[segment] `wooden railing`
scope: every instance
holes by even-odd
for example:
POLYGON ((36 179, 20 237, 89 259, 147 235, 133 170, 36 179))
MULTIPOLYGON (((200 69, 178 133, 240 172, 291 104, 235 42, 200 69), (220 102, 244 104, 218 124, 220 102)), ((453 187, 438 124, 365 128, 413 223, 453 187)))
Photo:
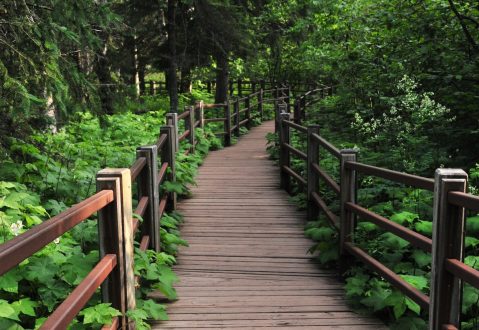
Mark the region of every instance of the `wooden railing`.
MULTIPOLYGON (((261 90, 265 91, 268 90, 272 90, 278 87, 289 87, 291 91, 294 95, 300 94, 317 89, 322 87, 322 85, 316 82, 292 81, 273 82, 264 80, 237 79, 228 81, 228 87, 229 95, 241 97, 255 93, 261 90)), ((162 94, 167 92, 166 82, 162 81, 155 81, 146 81, 145 84, 144 93, 150 95, 162 94)), ((203 82, 205 90, 209 93, 213 93, 216 88, 216 82, 213 80, 208 80, 203 82)))
MULTIPOLYGON (((241 127, 252 128, 255 116, 260 121, 265 120, 265 105, 269 104, 274 108, 278 102, 289 101, 289 87, 277 87, 267 90, 261 89, 246 96, 242 97, 231 97, 227 102, 220 104, 204 104, 198 101, 195 106, 179 115, 178 119, 188 118, 188 111, 197 112, 199 117, 197 122, 199 127, 203 127, 207 123, 211 123, 218 122, 223 123, 223 130, 214 132, 217 135, 223 137, 224 145, 230 147, 233 137, 239 137, 241 127), (211 116, 205 116, 206 108, 212 112, 211 116)), ((177 125, 173 119, 170 123, 177 125)), ((189 133, 185 131, 184 135, 187 136, 189 133)))
POLYGON ((253 116, 263 119, 263 106, 269 102, 273 105, 284 99, 287 88, 276 88, 271 90, 260 90, 245 97, 229 100, 224 104, 204 104, 201 100, 193 106, 187 106, 181 114, 172 113, 166 114, 166 125, 161 127, 159 136, 155 144, 138 147, 136 151, 136 159, 130 168, 100 170, 96 175, 97 193, 50 219, 5 243, 0 245, 0 276, 8 271, 98 211, 98 222, 100 261, 83 280, 57 308, 42 325, 42 329, 65 329, 82 309, 101 285, 102 291, 102 301, 110 303, 112 307, 118 309, 122 315, 113 319, 110 325, 105 325, 102 329, 134 329, 134 323, 126 317, 126 312, 135 308, 135 287, 139 280, 134 274, 134 238, 138 237, 140 250, 150 249, 161 252, 160 231, 160 220, 165 211, 176 209, 177 197, 175 192, 161 191, 160 186, 165 180, 176 182, 175 158, 180 149, 182 141, 189 142, 185 155, 196 151, 195 128, 203 128, 208 122, 223 121, 225 130, 222 134, 228 147, 231 143, 232 134, 239 136, 239 127, 251 127, 253 116), (135 210, 132 209, 132 185, 137 182, 137 204, 135 210), (216 109, 223 109, 225 118, 214 118, 216 109), (143 219, 141 224, 134 214, 143 219))
MULTIPOLYGON (((426 178, 360 163, 357 160, 357 150, 351 149, 339 150, 321 136, 317 124, 306 127, 299 125, 297 120, 290 122, 290 115, 285 104, 279 104, 276 113, 279 138, 279 162, 281 187, 291 192, 291 179, 295 180, 299 188, 307 193, 308 203, 308 219, 315 220, 321 210, 330 223, 339 232, 339 248, 340 260, 346 260, 351 256, 358 258, 423 308, 429 311, 429 329, 458 329, 460 324, 462 285, 464 281, 479 289, 479 272, 463 263, 464 255, 464 208, 479 212, 479 197, 466 193, 467 175, 462 169, 437 169, 434 179, 426 178), (433 233, 431 239, 379 215, 365 208, 357 203, 357 174, 370 175, 417 188, 434 192, 433 219, 433 233), (354 233, 357 216, 378 226, 406 240, 416 247, 432 254, 430 297, 425 295, 355 244, 354 233), (320 147, 339 161, 338 183, 319 164, 319 151, 320 147), (320 180, 340 198, 340 215, 335 214, 321 196, 319 188, 320 180), (307 151, 301 151, 290 144, 291 129, 306 135, 307 151), (291 155, 306 162, 306 177, 302 176, 291 168, 291 155)), ((305 100, 303 95, 296 100, 305 100)), ((343 266, 347 266, 347 262, 342 262, 343 266)))
POLYGON ((122 313, 121 317, 113 319, 111 324, 104 329, 133 328, 132 322, 126 318, 126 311, 135 309, 135 278, 133 270, 134 250, 134 236, 140 230, 140 249, 145 250, 149 248, 160 252, 160 219, 165 209, 175 209, 176 197, 174 193, 165 193, 159 197, 159 185, 166 179, 175 181, 174 165, 175 161, 175 151, 174 147, 175 133, 172 126, 163 126, 156 145, 137 147, 137 159, 130 168, 116 169, 103 169, 97 173, 97 193, 50 219, 7 242, 0 246, 0 276, 98 211, 98 223, 100 260, 96 266, 55 310, 42 325, 42 329, 65 329, 89 300, 101 284, 102 288, 102 301, 108 302, 122 313), (138 184, 138 204, 134 212, 144 219, 143 225, 139 225, 138 219, 133 218, 132 201, 132 184, 135 180, 138 184), (158 155, 161 155, 161 166, 158 172, 158 155))

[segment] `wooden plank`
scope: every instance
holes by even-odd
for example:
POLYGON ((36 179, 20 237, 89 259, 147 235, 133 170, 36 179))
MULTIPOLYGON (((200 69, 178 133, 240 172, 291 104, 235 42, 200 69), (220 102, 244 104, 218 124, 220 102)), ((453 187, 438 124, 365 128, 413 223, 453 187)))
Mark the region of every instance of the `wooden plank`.
POLYGON ((336 319, 301 319, 279 320, 260 320, 256 319, 250 320, 246 318, 241 320, 230 320, 196 321, 179 321, 179 320, 171 322, 172 326, 165 325, 161 325, 162 328, 185 328, 190 329, 200 327, 205 327, 211 329, 215 328, 228 329, 233 326, 240 327, 249 326, 253 323, 258 328, 267 326, 271 327, 284 326, 296 327, 301 326, 326 326, 331 327, 337 325, 349 325, 354 326, 356 325, 367 324, 374 327, 380 325, 379 321, 375 321, 361 318, 336 319))
POLYGON ((341 319, 345 318, 350 319, 360 319, 357 314, 350 312, 321 312, 317 313, 313 312, 297 312, 265 313, 256 313, 253 311, 245 314, 234 313, 214 314, 204 313, 206 314, 171 314, 170 320, 196 320, 200 321, 211 320, 231 320, 244 319, 248 320, 261 319, 280 320, 303 319, 341 319))

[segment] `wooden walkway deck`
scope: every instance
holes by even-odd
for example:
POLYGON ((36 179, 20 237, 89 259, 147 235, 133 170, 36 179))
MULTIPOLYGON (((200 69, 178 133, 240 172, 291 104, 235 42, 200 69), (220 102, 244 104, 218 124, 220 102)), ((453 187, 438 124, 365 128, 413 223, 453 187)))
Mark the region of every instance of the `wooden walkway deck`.
POLYGON ((303 236, 304 214, 288 203, 288 195, 279 188, 278 170, 268 158, 265 149, 265 134, 274 130, 272 122, 266 122, 262 126, 254 128, 233 147, 211 153, 201 168, 197 180, 198 186, 193 189, 193 198, 180 202, 179 209, 185 216, 182 234, 191 247, 182 249, 178 258, 179 263, 175 268, 181 280, 177 287, 180 299, 168 306, 170 321, 153 323, 153 329, 288 329, 292 328, 313 329, 380 329, 385 328, 379 320, 356 315, 346 303, 342 286, 334 272, 320 269, 306 253, 312 242, 303 236))

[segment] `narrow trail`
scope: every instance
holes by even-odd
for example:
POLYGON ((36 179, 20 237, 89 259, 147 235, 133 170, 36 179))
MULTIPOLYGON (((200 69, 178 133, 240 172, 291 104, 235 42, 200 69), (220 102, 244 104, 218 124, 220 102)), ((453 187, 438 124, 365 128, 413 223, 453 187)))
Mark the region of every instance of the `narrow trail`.
POLYGON ((197 179, 198 186, 192 189, 193 197, 180 203, 178 210, 186 217, 181 233, 191 246, 181 249, 175 269, 181 281, 177 286, 179 300, 169 305, 168 310, 170 321, 153 323, 153 329, 183 328, 188 329, 288 329, 292 328, 313 329, 384 329, 384 325, 376 319, 357 315, 346 303, 343 290, 335 272, 320 269, 306 253, 312 242, 303 236, 303 228, 305 215, 288 202, 288 195, 279 188, 278 171, 265 152, 265 134, 274 130, 273 122, 266 122, 241 138, 235 146, 210 153, 200 170, 197 179))

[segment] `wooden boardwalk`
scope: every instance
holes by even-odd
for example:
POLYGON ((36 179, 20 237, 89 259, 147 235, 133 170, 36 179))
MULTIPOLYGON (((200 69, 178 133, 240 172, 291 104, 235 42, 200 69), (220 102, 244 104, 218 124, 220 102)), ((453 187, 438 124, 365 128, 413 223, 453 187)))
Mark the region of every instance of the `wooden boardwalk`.
POLYGON ((304 237, 303 230, 305 215, 288 202, 288 195, 279 188, 279 171, 268 158, 265 149, 265 134, 274 130, 272 122, 266 122, 262 126, 254 128, 234 146, 210 154, 201 168, 197 180, 198 186, 192 189, 193 198, 180 202, 179 210, 186 218, 181 232, 191 247, 181 249, 175 269, 181 280, 177 287, 179 300, 169 305, 168 311, 170 321, 153 323, 153 329, 288 329, 292 328, 313 329, 380 329, 384 327, 379 320, 356 315, 346 303, 341 283, 334 272, 320 269, 306 253, 312 242, 304 237))

